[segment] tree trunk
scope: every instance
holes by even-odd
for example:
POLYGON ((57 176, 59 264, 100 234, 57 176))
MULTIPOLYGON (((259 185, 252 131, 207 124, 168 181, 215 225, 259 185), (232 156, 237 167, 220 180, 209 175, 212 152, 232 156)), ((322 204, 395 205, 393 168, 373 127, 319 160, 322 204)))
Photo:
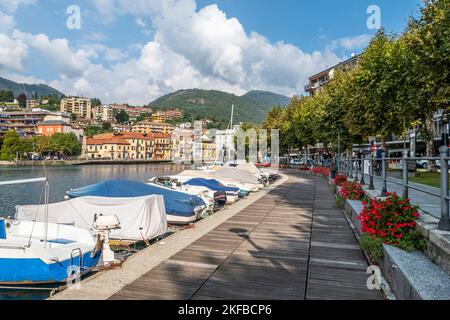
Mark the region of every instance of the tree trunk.
POLYGON ((433 157, 435 154, 434 138, 436 134, 436 128, 434 124, 434 113, 432 110, 428 110, 426 114, 425 123, 426 134, 427 138, 426 145, 426 149, 427 157, 433 157))

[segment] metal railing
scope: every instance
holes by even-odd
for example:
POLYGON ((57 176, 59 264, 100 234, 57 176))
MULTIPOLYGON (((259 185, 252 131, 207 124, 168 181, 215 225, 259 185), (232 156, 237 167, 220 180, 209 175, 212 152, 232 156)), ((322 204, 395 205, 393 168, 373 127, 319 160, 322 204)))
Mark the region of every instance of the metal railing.
POLYGON ((414 190, 440 199, 441 203, 441 215, 438 227, 439 230, 450 231, 450 208, 449 185, 449 148, 443 145, 440 149, 440 157, 408 157, 408 152, 405 151, 402 158, 389 158, 384 156, 381 158, 376 158, 372 155, 359 158, 352 157, 345 159, 340 159, 337 166, 339 174, 344 174, 363 185, 368 185, 368 190, 375 190, 374 178, 381 180, 381 197, 387 196, 388 190, 388 183, 402 186, 402 196, 408 199, 410 190, 414 190), (413 184, 409 183, 409 168, 408 164, 413 161, 415 167, 417 161, 440 161, 440 193, 430 191, 425 188, 420 188, 413 184), (392 179, 388 177, 388 165, 389 161, 398 161, 401 165, 401 179, 392 179), (367 174, 365 168, 367 162, 369 165, 367 174), (366 181, 366 176, 370 177, 368 183, 366 181))

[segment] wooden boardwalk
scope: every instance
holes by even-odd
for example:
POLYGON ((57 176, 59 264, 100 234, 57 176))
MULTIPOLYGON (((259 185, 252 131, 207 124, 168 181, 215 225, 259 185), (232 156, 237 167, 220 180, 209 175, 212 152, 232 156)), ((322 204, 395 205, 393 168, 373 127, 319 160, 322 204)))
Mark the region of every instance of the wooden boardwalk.
POLYGON ((111 299, 234 299, 238 300, 263 299, 301 300, 308 299, 382 299, 380 292, 366 289, 367 264, 356 240, 342 212, 334 208, 335 201, 329 188, 323 179, 291 173, 289 181, 254 203, 218 227, 115 294, 111 299))

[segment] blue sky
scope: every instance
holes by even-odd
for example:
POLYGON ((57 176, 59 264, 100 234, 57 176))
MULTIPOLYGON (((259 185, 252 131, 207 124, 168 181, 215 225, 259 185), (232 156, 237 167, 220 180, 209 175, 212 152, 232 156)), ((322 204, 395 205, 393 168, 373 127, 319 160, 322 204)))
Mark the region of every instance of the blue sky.
POLYGON ((363 50, 376 30, 368 30, 366 23, 369 16, 366 11, 369 5, 378 5, 381 10, 381 23, 388 32, 402 32, 410 15, 417 15, 421 0, 325 0, 321 1, 291 0, 270 1, 264 0, 85 0, 0 0, 0 47, 5 49, 0 56, 0 76, 27 82, 44 82, 54 86, 65 93, 100 97, 105 102, 125 102, 141 104, 174 90, 194 87, 217 89, 240 94, 252 89, 269 90, 287 95, 300 94, 309 75, 363 50), (78 5, 81 10, 81 30, 69 30, 66 26, 68 5, 78 5))

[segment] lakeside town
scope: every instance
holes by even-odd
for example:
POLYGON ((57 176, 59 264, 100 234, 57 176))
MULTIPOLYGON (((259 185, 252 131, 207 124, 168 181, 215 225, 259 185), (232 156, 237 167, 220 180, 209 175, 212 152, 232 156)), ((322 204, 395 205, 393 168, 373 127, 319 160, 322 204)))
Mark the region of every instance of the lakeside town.
MULTIPOLYGON (((192 137, 190 149, 192 149, 194 130, 194 124, 190 122, 182 123, 175 125, 166 122, 183 118, 183 114, 180 110, 154 111, 150 108, 116 104, 93 106, 92 99, 81 97, 65 97, 60 100, 60 111, 50 111, 39 107, 48 104, 48 100, 40 99, 26 100, 26 107, 21 107, 16 99, 11 102, 0 102, 0 140, 8 139, 8 132, 15 132, 14 136, 19 139, 23 139, 23 143, 11 142, 15 147, 6 146, 8 151, 3 150, 3 160, 21 159, 38 160, 51 160, 63 158, 90 160, 140 160, 169 161, 173 159, 172 151, 175 147, 172 137, 174 133, 184 137, 192 137), (74 135, 76 140, 71 149, 64 152, 46 141, 55 134, 74 135)), ((207 161, 214 161, 216 156, 216 147, 212 138, 206 135, 209 121, 205 119, 202 123, 202 138, 203 158, 207 161)), ((11 94, 5 91, 6 96, 11 94)))
MULTIPOLYGON (((45 74, 33 64, 17 63, 15 72, 0 76, 0 294, 0 299, 73 300, 146 300, 169 316, 215 318, 222 311, 214 304, 218 299, 225 315, 271 317, 287 306, 300 310, 292 301, 305 300, 385 301, 370 308, 376 314, 391 313, 388 306, 400 308, 403 318, 407 314, 395 300, 440 301, 445 309, 450 298, 450 0, 411 0, 407 3, 382 0, 376 5, 354 5, 343 8, 330 0, 327 9, 317 10, 313 3, 289 0, 289 11, 304 9, 308 17, 293 19, 280 35, 274 27, 263 36, 250 28, 243 11, 268 24, 249 2, 234 11, 220 0, 213 4, 200 4, 199 0, 163 0, 162 6, 147 6, 149 2, 123 0, 110 2, 108 9, 96 4, 73 5, 65 12, 80 16, 86 5, 90 10, 89 23, 106 32, 118 22, 118 29, 106 36, 80 40, 74 34, 82 29, 70 29, 63 39, 16 31, 13 9, 0 6, 11 17, 7 33, 0 32, 0 46, 6 37, 18 43, 14 52, 25 50, 19 58, 25 61, 29 50, 37 57, 54 48, 68 58, 55 61, 65 65, 57 76, 45 74), (147 39, 139 45, 124 44, 114 37, 122 32, 134 40, 147 39), (342 19, 321 19, 326 14, 341 14, 342 19), (311 23, 328 25, 315 34, 311 23), (157 300, 174 300, 171 305, 158 304, 157 300), (27 84, 41 77, 46 84, 27 84), (106 28, 91 18, 104 18, 106 28)), ((280 7, 258 1, 257 8, 275 20, 274 10, 280 7)), ((37 0, 32 6, 48 8, 37 0)))

